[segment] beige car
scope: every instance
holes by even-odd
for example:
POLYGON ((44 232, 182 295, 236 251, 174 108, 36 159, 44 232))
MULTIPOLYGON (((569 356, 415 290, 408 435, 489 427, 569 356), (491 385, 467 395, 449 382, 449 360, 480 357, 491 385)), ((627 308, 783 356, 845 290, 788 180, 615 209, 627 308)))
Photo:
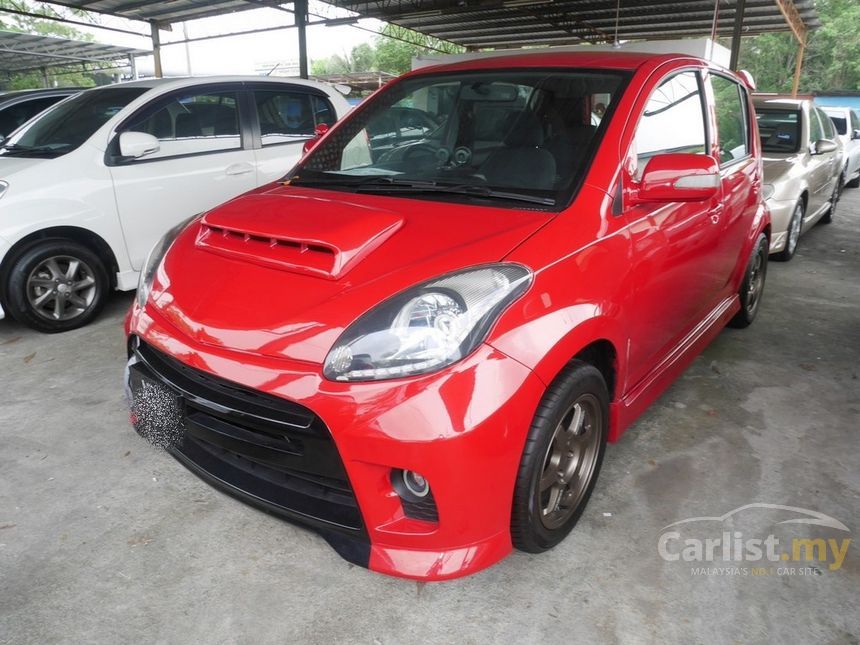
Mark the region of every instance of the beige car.
POLYGON ((842 146, 830 119, 809 100, 757 97, 754 102, 762 146, 764 170, 764 196, 772 216, 770 252, 777 259, 787 261, 793 257, 801 235, 819 221, 830 223, 841 192, 842 146))

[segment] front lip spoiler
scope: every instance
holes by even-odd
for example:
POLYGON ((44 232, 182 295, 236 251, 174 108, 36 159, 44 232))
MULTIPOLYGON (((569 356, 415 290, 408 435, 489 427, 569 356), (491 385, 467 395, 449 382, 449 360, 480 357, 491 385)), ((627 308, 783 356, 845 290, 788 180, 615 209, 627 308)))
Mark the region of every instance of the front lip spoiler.
POLYGON ((368 540, 355 536, 348 536, 343 533, 325 528, 320 524, 310 521, 307 517, 289 512, 254 495, 236 487, 203 468, 174 448, 170 448, 167 452, 194 474, 214 488, 269 514, 296 525, 313 530, 319 535, 343 558, 351 563, 365 568, 369 568, 370 552, 370 544, 368 540))
MULTIPOLYGON (((307 515, 299 511, 286 508, 262 498, 253 491, 261 493, 260 486, 265 485, 248 478, 239 470, 230 471, 232 467, 210 456, 204 450, 194 450, 195 441, 186 442, 187 446, 170 445, 165 447, 167 452, 198 477, 218 490, 267 513, 296 525, 310 529, 318 534, 343 558, 351 563, 369 569, 371 546, 366 529, 345 526, 307 515), (238 479, 237 484, 245 484, 249 491, 225 479, 228 474, 238 479)), ((138 343, 131 343, 129 354, 146 366, 150 378, 154 378, 166 387, 191 399, 195 396, 157 371, 139 349, 138 343)), ((131 393, 130 372, 127 369, 127 390, 131 393)), ((219 404, 223 411, 243 413, 219 404)))

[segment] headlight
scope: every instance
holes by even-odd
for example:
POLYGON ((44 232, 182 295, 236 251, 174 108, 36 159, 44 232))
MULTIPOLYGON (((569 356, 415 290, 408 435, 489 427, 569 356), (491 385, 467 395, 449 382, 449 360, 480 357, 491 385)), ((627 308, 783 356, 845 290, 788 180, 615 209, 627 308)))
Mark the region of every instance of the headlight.
POLYGON ((8 182, 1 180, 0 181, 0 198, 2 198, 7 190, 9 186, 8 182))
POLYGON ((762 189, 763 199, 766 200, 770 199, 774 195, 775 189, 772 184, 763 184, 762 189))
POLYGON ((192 217, 169 230, 151 249, 145 261, 140 274, 136 298, 139 306, 144 307, 150 292, 156 271, 160 265, 163 258, 178 235, 190 222, 195 217, 192 217))
POLYGON ((345 381, 371 381, 404 377, 433 372, 451 364, 466 356, 482 342, 493 323, 507 306, 526 291, 532 279, 532 272, 519 264, 496 264, 476 267, 456 272, 414 287, 383 302, 348 327, 328 354, 324 366, 324 376, 330 380, 345 381))

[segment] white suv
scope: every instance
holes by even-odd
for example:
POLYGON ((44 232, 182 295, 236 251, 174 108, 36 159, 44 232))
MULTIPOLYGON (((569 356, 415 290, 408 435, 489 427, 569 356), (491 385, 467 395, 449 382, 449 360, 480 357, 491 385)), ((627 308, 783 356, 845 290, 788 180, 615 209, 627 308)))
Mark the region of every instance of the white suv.
POLYGON ((63 331, 84 325, 97 314, 111 289, 128 290, 136 288, 139 272, 152 245, 172 227, 231 198, 284 176, 301 156, 303 146, 321 124, 331 125, 351 108, 345 99, 330 86, 310 81, 256 77, 209 77, 138 81, 88 90, 61 102, 11 135, 0 148, 0 319, 4 311, 24 324, 45 332, 63 331))
POLYGON ((860 187, 860 115, 853 109, 846 107, 839 107, 821 106, 821 108, 831 119, 843 144, 845 161, 842 178, 842 184, 852 188, 860 187))

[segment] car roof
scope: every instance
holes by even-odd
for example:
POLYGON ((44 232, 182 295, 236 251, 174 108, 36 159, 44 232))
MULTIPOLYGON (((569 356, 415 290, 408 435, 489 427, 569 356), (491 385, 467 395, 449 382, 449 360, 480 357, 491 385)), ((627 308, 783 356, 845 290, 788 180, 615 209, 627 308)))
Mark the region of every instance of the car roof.
POLYGON ((769 107, 785 109, 791 109, 796 110, 801 108, 805 104, 809 104, 811 107, 811 101, 807 99, 795 99, 779 97, 778 98, 758 97, 754 97, 754 105, 757 107, 769 107))
POLYGON ((0 102, 5 102, 14 99, 18 99, 30 97, 65 95, 69 95, 74 94, 88 88, 76 87, 62 87, 58 88, 44 88, 20 90, 16 90, 5 92, 0 92, 0 102))
POLYGON ((683 53, 667 54, 636 52, 610 52, 601 50, 594 52, 550 52, 507 54, 489 56, 425 67, 415 71, 411 74, 432 73, 451 71, 525 67, 559 67, 604 69, 615 70, 635 70, 647 63, 657 63, 686 60, 698 61, 709 66, 714 63, 683 53))
POLYGON ((302 85, 319 88, 331 88, 331 85, 325 83, 297 78, 245 75, 203 76, 185 77, 151 78, 125 82, 104 86, 95 89, 123 87, 136 87, 148 89, 180 89, 184 87, 192 87, 217 83, 228 83, 245 82, 302 85))

